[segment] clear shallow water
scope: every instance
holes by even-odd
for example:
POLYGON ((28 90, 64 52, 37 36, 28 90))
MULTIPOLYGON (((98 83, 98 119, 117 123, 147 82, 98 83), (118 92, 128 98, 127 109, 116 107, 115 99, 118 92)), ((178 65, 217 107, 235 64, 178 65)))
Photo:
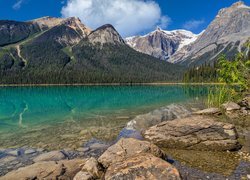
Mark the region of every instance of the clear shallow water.
POLYGON ((111 140, 115 139, 119 132, 125 125, 126 123, 137 115, 148 112, 157 108, 174 103, 182 103, 194 101, 198 101, 206 96, 208 87, 192 86, 64 86, 59 87, 0 87, 0 148, 18 147, 23 146, 47 148, 51 149, 72 148, 77 148, 92 138, 97 138, 103 140, 111 140))

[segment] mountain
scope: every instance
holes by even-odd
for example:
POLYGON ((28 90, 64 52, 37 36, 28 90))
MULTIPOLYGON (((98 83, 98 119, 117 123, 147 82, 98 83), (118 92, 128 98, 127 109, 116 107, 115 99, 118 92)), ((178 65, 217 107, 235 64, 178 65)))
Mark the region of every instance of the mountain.
POLYGON ((168 60, 183 47, 193 42, 197 39, 198 35, 194 34, 193 33, 189 31, 183 30, 165 31, 159 28, 156 29, 156 30, 144 36, 138 36, 130 37, 125 39, 127 44, 131 47, 140 52, 153 56, 162 60, 168 60))
POLYGON ((205 30, 198 35, 196 35, 191 32, 183 30, 167 31, 159 29, 144 36, 138 36, 126 38, 126 43, 131 47, 138 51, 172 63, 187 66, 198 66, 205 63, 210 64, 216 61, 221 54, 225 54, 230 60, 238 51, 245 51, 244 44, 250 37, 250 7, 246 5, 241 1, 235 3, 230 7, 221 9, 215 19, 211 23, 206 30, 205 30))
POLYGON ((178 63, 190 66, 197 66, 204 63, 204 62, 209 63, 216 61, 221 54, 224 54, 231 58, 239 51, 244 51, 244 44, 250 37, 250 7, 246 5, 241 1, 233 4, 231 7, 222 9, 216 17, 208 27, 196 41, 178 52, 171 58, 170 62, 178 63))
POLYGON ((90 34, 88 37, 89 41, 93 44, 94 44, 98 43, 103 45, 104 44, 108 44, 106 43, 112 44, 123 45, 125 44, 124 41, 117 31, 116 31, 112 25, 108 24, 103 26, 102 26, 97 29, 91 33, 90 34))
POLYGON ((15 43, 21 41, 38 32, 40 32, 40 30, 39 25, 28 22, 19 22, 13 21, 3 20, 1 21, 0 22, 0 46, 3 46, 15 43))
POLYGON ((161 61, 148 55, 142 54, 127 46, 122 38, 112 25, 105 25, 95 30, 92 30, 83 24, 79 19, 75 17, 63 19, 63 18, 44 17, 26 22, 6 21, 0 21, 0 33, 1 37, 0 50, 0 84, 16 84, 20 83, 27 84, 47 84, 64 83, 68 84, 77 83, 120 83, 143 82, 176 81, 180 79, 183 71, 182 67, 161 61))

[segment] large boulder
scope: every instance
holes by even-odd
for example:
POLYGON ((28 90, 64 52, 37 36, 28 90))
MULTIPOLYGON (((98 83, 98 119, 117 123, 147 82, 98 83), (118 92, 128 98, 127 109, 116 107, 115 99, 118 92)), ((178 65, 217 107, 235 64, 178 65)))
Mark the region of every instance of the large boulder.
POLYGON ((2 177, 0 177, 0 180, 17 180, 38 179, 73 179, 73 178, 76 174, 76 173, 80 171, 82 167, 81 167, 85 162, 85 160, 76 159, 74 160, 65 160, 56 162, 52 161, 48 161, 38 162, 32 165, 15 170, 9 173, 2 177))
POLYGON ((107 170, 105 176, 105 180, 131 179, 149 180, 181 180, 180 175, 177 169, 167 162, 163 160, 152 155, 153 154, 141 153, 143 154, 136 155, 129 158, 123 161, 112 164, 107 170))
POLYGON ((80 171, 80 173, 79 171, 73 179, 74 180, 95 180, 95 179, 92 174, 91 174, 88 172, 84 171, 80 171))
POLYGON ((98 179, 102 179, 104 174, 104 170, 103 169, 99 163, 96 159, 92 157, 93 158, 89 158, 86 162, 82 168, 82 170, 76 174, 76 177, 75 175, 74 180, 87 180, 98 179))
POLYGON ((95 178, 101 178, 103 175, 103 170, 101 166, 98 161, 94 158, 93 157, 89 159, 88 159, 82 169, 82 171, 84 171, 88 172, 95 178))
POLYGON ((216 122, 213 118, 204 116, 194 116, 190 117, 177 120, 164 122, 150 128, 144 132, 144 138, 161 147, 170 148, 186 149, 205 150, 221 151, 234 150, 239 148, 239 144, 237 140, 237 135, 236 130, 234 126, 230 124, 221 122, 216 122))
POLYGON ((165 154, 155 145, 151 143, 146 141, 142 141, 130 138, 124 139, 125 138, 121 138, 117 143, 110 147, 99 157, 98 161, 106 168, 107 168, 112 164, 116 163, 117 162, 121 162, 134 155, 142 153, 150 153, 157 157, 164 158, 165 156, 165 154))

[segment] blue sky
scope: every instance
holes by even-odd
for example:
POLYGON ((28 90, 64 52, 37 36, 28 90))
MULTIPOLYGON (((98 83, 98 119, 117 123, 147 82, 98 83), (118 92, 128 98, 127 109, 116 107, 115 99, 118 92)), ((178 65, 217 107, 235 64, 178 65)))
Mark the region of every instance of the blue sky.
MULTIPOLYGON (((229 6, 238 1, 234 0, 156 0, 152 1, 134 0, 0 0, 0 19, 24 21, 44 16, 64 17, 73 16, 79 16, 82 22, 94 29, 102 24, 109 23, 114 25, 123 36, 129 36, 139 34, 143 34, 148 32, 159 26, 166 30, 181 29, 187 29, 193 31, 194 33, 198 33, 205 29, 214 18, 220 9, 229 6)), ((248 5, 250 5, 250 0, 243 1, 248 5)))

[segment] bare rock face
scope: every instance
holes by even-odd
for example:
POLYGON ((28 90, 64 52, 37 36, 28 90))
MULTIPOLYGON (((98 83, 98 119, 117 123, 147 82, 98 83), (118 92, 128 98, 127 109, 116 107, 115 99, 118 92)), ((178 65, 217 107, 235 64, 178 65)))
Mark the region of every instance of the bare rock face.
POLYGON ((107 25, 102 26, 94 31, 88 36, 89 42, 93 43, 91 44, 96 44, 98 43, 102 45, 106 43, 117 45, 121 44, 124 45, 125 43, 121 36, 119 34, 112 25, 107 24, 107 25))
POLYGON ((42 43, 48 41, 55 41, 59 43, 63 46, 70 46, 75 45, 85 38, 91 33, 91 29, 86 26, 81 22, 79 18, 74 17, 66 18, 64 18, 43 17, 35 20, 30 21, 30 23, 37 25, 38 25, 43 33, 34 40, 38 43, 42 43))
POLYGON ((11 172, 2 177, 0 177, 0 180, 17 180, 38 179, 73 179, 73 178, 76 174, 78 172, 81 170, 81 165, 84 164, 85 160, 75 159, 77 160, 68 160, 56 162, 52 161, 42 162, 38 162, 34 164, 11 172))
POLYGON ((164 60, 169 60, 169 58, 184 46, 189 44, 193 42, 197 39, 198 35, 196 35, 189 31, 184 30, 166 31, 163 30, 159 28, 156 29, 156 30, 144 36, 137 36, 126 38, 125 40, 128 45, 138 51, 155 57, 164 60))
POLYGON ((68 18, 61 22, 63 24, 64 24, 73 29, 83 38, 87 37, 92 31, 92 30, 82 23, 80 19, 76 17, 70 17, 72 18, 68 18))
POLYGON ((112 164, 107 170, 105 177, 106 180, 128 179, 153 180, 180 180, 181 178, 179 173, 177 169, 170 164, 165 161, 150 154, 144 153, 146 154, 141 154, 133 156, 123 161, 112 164))
POLYGON ((62 23, 65 19, 61 18, 58 18, 47 16, 40 18, 29 21, 30 22, 34 24, 37 24, 40 28, 41 30, 45 30, 56 26, 62 23))
POLYGON ((170 148, 185 149, 202 150, 221 151, 234 150, 239 148, 239 144, 237 140, 237 133, 235 127, 231 124, 219 122, 214 121, 214 119, 209 117, 201 116, 194 116, 186 118, 177 120, 164 122, 150 128, 144 133, 144 138, 161 147, 170 148))
POLYGON ((192 44, 188 47, 188 51, 182 50, 178 53, 177 53, 172 57, 171 61, 175 63, 179 63, 187 65, 197 65, 201 64, 205 62, 211 62, 216 61, 220 54, 225 53, 230 59, 238 51, 244 50, 243 45, 249 38, 250 30, 250 6, 245 5, 241 0, 230 7, 222 9, 216 17, 200 37, 192 44), (185 54, 180 54, 185 51, 185 54))
POLYGON ((163 158, 165 155, 158 147, 151 143, 146 141, 141 141, 134 139, 130 138, 126 139, 121 138, 123 139, 120 140, 114 145, 110 147, 99 157, 98 161, 106 168, 107 168, 112 164, 114 163, 123 161, 132 156, 136 154, 144 153, 148 153, 152 154, 157 157, 163 158))
POLYGON ((70 27, 78 32, 81 36, 85 37, 89 34, 91 33, 91 29, 86 26, 83 24, 82 23, 79 18, 75 17, 66 18, 58 18, 46 16, 46 17, 35 19, 28 22, 35 24, 39 26, 41 30, 46 30, 54 27, 60 25, 64 24, 70 27))

